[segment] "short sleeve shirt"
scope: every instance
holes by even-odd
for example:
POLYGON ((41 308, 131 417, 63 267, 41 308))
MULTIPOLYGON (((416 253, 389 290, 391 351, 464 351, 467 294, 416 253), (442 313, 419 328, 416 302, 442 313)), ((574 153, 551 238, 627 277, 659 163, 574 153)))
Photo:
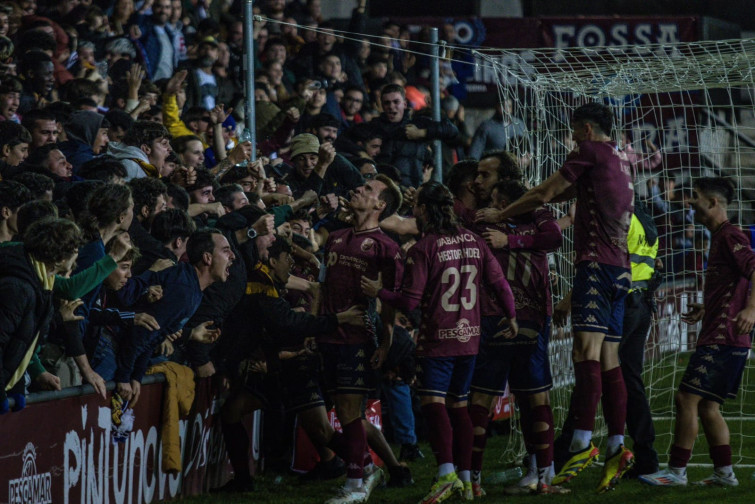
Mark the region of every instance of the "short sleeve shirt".
MULTIPOLYGON (((361 279, 363 275, 371 279, 377 279, 378 273, 382 273, 383 287, 389 290, 395 290, 400 286, 403 273, 403 263, 400 249, 397 243, 378 228, 357 232, 352 228, 335 231, 329 235, 325 248, 326 270, 323 285, 323 299, 320 312, 324 314, 342 312, 354 305, 373 306, 371 300, 362 294, 361 279)), ((352 344, 367 343, 375 338, 367 329, 348 325, 339 327, 336 332, 318 338, 319 342, 343 344, 352 344)))
POLYGON ((473 355, 478 353, 480 336, 480 287, 484 280, 493 280, 503 276, 500 267, 482 238, 466 229, 462 228, 454 235, 427 234, 408 251, 403 290, 404 296, 419 300, 422 317, 416 355, 434 357, 473 355))
POLYGON ((565 162, 560 171, 566 180, 576 185, 577 199, 577 206, 574 226, 576 259, 575 264, 584 261, 593 261, 603 264, 628 268, 630 264, 627 246, 627 236, 633 211, 634 194, 630 164, 625 153, 617 150, 615 142, 584 141, 579 146, 579 153, 565 162))

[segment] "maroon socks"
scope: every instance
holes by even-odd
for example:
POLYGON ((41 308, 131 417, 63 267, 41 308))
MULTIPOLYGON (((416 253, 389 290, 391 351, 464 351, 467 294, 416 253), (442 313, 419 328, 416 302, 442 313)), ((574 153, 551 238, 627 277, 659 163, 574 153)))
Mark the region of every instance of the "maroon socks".
POLYGON ((453 432, 453 441, 457 449, 455 454, 457 458, 454 461, 459 472, 471 470, 472 459, 473 433, 473 426, 467 406, 448 408, 448 413, 453 432))
POLYGON ((574 425, 575 429, 590 431, 594 429, 595 418, 602 391, 602 382, 600 365, 600 361, 582 361, 574 364, 575 378, 575 385, 572 393, 574 398, 574 425))
POLYGON ((685 468, 691 456, 692 449, 684 449, 677 446, 673 445, 670 451, 669 463, 669 467, 674 468, 685 468))
POLYGON ((601 373, 602 383, 602 401, 603 411, 607 426, 609 436, 618 435, 624 435, 626 416, 627 398, 627 394, 622 372, 620 367, 617 367, 601 373))
POLYGON ((446 406, 442 403, 430 403, 422 406, 422 410, 428 427, 428 438, 432 450, 436 458, 437 464, 453 463, 453 433, 446 406))
POLYGON ((469 413, 473 428, 473 445, 471 463, 471 471, 481 471, 482 467, 484 451, 487 440, 487 427, 489 423, 489 410, 482 406, 474 404, 470 406, 469 413), (481 433, 475 432, 481 429, 481 433))
POLYGON ((366 433, 361 418, 358 418, 348 424, 342 426, 344 436, 346 443, 346 458, 344 459, 347 465, 347 479, 363 479, 363 465, 367 448, 366 433))
POLYGON ((713 462, 714 468, 726 467, 732 465, 732 451, 730 445, 720 445, 718 446, 714 446, 709 448, 709 453, 711 458, 713 462))
POLYGON ((535 406, 531 411, 531 439, 527 444, 531 444, 534 448, 538 468, 549 468, 553 461, 554 447, 553 449, 554 435, 553 415, 550 405, 535 406), (544 423, 547 427, 542 429, 544 423))

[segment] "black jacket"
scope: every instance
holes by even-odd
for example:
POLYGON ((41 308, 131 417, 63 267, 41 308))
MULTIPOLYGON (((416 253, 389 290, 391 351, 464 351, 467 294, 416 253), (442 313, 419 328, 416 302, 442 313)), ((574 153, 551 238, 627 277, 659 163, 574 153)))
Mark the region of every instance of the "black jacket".
POLYGON ((227 321, 244 294, 247 282, 247 271, 245 247, 239 245, 234 232, 236 228, 251 225, 239 212, 233 212, 220 218, 217 223, 217 227, 221 230, 228 240, 236 257, 229 270, 229 276, 226 282, 215 282, 204 291, 202 301, 198 309, 187 323, 181 340, 186 343, 184 357, 192 366, 201 366, 212 360, 211 352, 216 344, 205 344, 189 340, 190 331, 195 327, 209 320, 213 320, 213 325, 221 328, 221 341, 230 337, 229 333, 233 331, 233 324, 229 325, 227 321))
POLYGON ((286 166, 287 171, 281 181, 289 185, 295 199, 301 198, 307 190, 313 190, 322 196, 331 193, 341 196, 347 197, 349 192, 364 184, 364 179, 356 167, 341 154, 336 154, 335 159, 327 169, 324 179, 314 172, 307 179, 300 177, 295 168, 286 166))
POLYGON ((316 316, 306 312, 294 311, 283 295, 285 291, 285 286, 275 283, 267 271, 266 267, 259 263, 250 275, 251 279, 249 289, 248 306, 254 320, 258 321, 260 327, 265 330, 274 342, 277 349, 295 349, 301 346, 305 338, 334 332, 338 325, 336 314, 328 314, 316 316))
POLYGON ((153 237, 138 219, 134 217, 128 232, 132 242, 136 245, 140 252, 140 257, 136 264, 133 266, 132 271, 134 275, 138 275, 150 268, 155 261, 159 259, 168 258, 175 261, 175 254, 164 246, 161 242, 153 237))
POLYGON ((53 314, 52 291, 43 291, 41 283, 22 244, 4 247, 0 259, 0 364, 0 401, 6 397, 5 389, 10 379, 22 362, 34 339, 38 334, 37 345, 46 337, 53 314))
POLYGON ((382 133, 383 141, 380 154, 375 159, 380 163, 387 163, 395 166, 402 172, 402 185, 417 187, 422 183, 422 170, 427 148, 429 142, 437 139, 447 141, 454 139, 458 134, 457 128, 446 117, 439 122, 434 121, 426 116, 417 116, 411 119, 407 116, 409 112, 405 112, 403 120, 399 123, 391 123, 384 114, 370 122, 382 133), (427 135, 424 140, 418 141, 406 139, 405 129, 408 124, 415 124, 418 129, 427 129, 427 135))
POLYGON ((304 312, 295 312, 283 296, 284 286, 275 283, 262 263, 258 263, 250 273, 246 294, 235 310, 234 329, 224 333, 225 341, 221 337, 223 363, 221 367, 227 372, 233 373, 241 361, 261 352, 265 355, 269 372, 278 372, 278 351, 300 347, 306 337, 333 332, 338 326, 336 314, 329 314, 317 316, 304 312))

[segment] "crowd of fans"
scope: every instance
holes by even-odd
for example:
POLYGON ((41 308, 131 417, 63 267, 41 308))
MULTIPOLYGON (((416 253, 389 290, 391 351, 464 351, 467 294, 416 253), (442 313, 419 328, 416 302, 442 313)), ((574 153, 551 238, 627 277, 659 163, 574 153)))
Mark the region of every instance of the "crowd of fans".
MULTIPOLYGON (((115 381, 117 394, 137 409, 141 381, 149 366, 168 360, 190 366, 198 377, 229 377, 237 381, 260 381, 274 404, 263 404, 270 415, 291 419, 277 376, 292 365, 313 365, 314 349, 309 340, 277 341, 287 329, 247 318, 249 295, 262 267, 282 271, 271 278, 288 304, 280 308, 287 323, 301 323, 306 312, 318 313, 322 248, 328 233, 351 225, 348 200, 352 191, 381 176, 399 184, 406 197, 397 215, 410 214, 414 190, 434 172, 431 140, 444 140, 445 169, 464 157, 473 137, 464 125, 464 110, 455 97, 445 92, 443 121, 432 121, 429 111, 429 58, 405 51, 411 38, 406 28, 386 21, 380 43, 337 37, 332 24, 322 19, 318 1, 260 1, 254 10, 272 20, 254 22, 257 146, 243 140, 244 108, 243 2, 195 4, 169 0, 74 2, 2 2, 0 10, 0 244, 1 410, 24 408, 26 393, 89 384, 106 401, 108 381, 115 381)), ((382 369, 384 406, 403 461, 420 457, 409 385, 415 373, 411 358, 418 313, 398 313, 393 348, 382 369)), ((391 468, 394 484, 408 484, 412 478, 388 448, 379 453, 391 468)), ((276 422, 266 422, 271 447, 285 459, 288 432, 275 432, 276 422)), ((349 32, 366 33, 365 0, 356 1, 349 32)), ((319 477, 343 473, 343 466, 322 452, 323 462, 313 473, 319 477)), ((338 313, 338 323, 363 323, 363 309, 338 313)), ((382 436, 368 429, 371 444, 387 447, 382 436)))
MULTIPOLYGON (((441 121, 433 121, 429 112, 429 59, 422 48, 406 52, 413 39, 427 40, 427 26, 413 36, 406 27, 387 21, 377 39, 341 37, 321 14, 319 0, 265 0, 254 8, 268 20, 254 22, 257 146, 242 140, 244 71, 242 2, 183 2, 176 0, 0 1, 0 348, 2 409, 7 412, 10 396, 20 409, 29 390, 55 390, 88 382, 105 400, 107 381, 116 381, 118 394, 137 405, 142 377, 150 365, 167 360, 192 366, 198 377, 229 376, 244 382, 260 381, 259 390, 285 386, 272 379, 293 365, 312 366, 314 348, 309 340, 277 337, 295 326, 316 332, 334 321, 298 320, 299 313, 319 313, 321 253, 329 232, 350 226, 349 194, 377 177, 386 177, 402 188, 403 203, 382 225, 406 249, 413 243, 404 216, 410 214, 416 189, 440 169, 453 195, 473 208, 489 203, 494 185, 531 159, 491 149, 528 150, 525 124, 513 114, 508 100, 473 133, 465 123, 465 111, 459 100, 444 88, 441 121), (257 286, 261 267, 289 306, 271 306, 285 315, 288 329, 249 319, 247 299, 257 286), (444 166, 433 166, 432 140, 442 140, 444 166)), ((420 457, 408 384, 415 377, 411 357, 419 314, 398 312, 393 346, 381 371, 388 420, 404 461, 420 457)), ((279 392, 264 394, 266 412, 290 419, 290 408, 279 392)), ((366 0, 356 0, 348 33, 367 33, 366 0)), ((397 485, 411 482, 389 449, 378 454, 387 462, 397 485)), ((364 324, 362 310, 338 313, 338 323, 364 324)), ((653 187, 653 203, 665 214, 665 206, 678 204, 653 187)), ((694 230, 684 231, 679 247, 700 250, 694 230)), ((333 456, 322 452, 321 477, 344 472, 327 464, 333 456)), ((454 82, 449 61, 442 64, 445 88, 454 82)), ((453 27, 446 25, 441 37, 454 41, 453 27)), ((379 435, 367 430, 370 445, 380 445, 379 435)), ((268 422, 270 430, 287 423, 268 422)))

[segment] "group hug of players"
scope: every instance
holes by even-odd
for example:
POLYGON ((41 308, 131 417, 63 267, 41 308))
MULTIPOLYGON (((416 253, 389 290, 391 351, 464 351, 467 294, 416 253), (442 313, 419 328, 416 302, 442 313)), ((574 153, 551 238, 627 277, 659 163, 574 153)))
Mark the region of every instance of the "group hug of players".
MULTIPOLYGON (((382 321, 392 321, 394 310, 421 310, 421 319, 416 350, 418 390, 430 444, 438 465, 437 477, 421 504, 441 502, 456 494, 466 501, 485 496, 480 477, 490 408, 508 384, 517 401, 531 469, 508 493, 569 493, 566 484, 599 456, 591 437, 600 400, 609 432, 599 492, 611 489, 634 464, 634 455, 623 445, 628 398, 619 360, 625 299, 634 290, 627 241, 634 203, 632 169, 626 156, 610 138, 613 112, 603 104, 591 103, 576 109, 571 124, 576 148, 558 171, 537 187, 527 190, 514 160, 509 178, 500 165, 506 157, 491 157, 487 174, 481 161, 475 183, 489 188, 489 201, 466 199, 457 181, 454 194, 441 183, 429 182, 418 188, 411 217, 402 222, 421 236, 403 257, 398 244, 380 229, 381 221, 394 213, 401 196, 395 184, 379 176, 358 189, 350 201, 354 227, 330 233, 326 246, 326 267, 323 285, 323 312, 343 312, 356 302, 379 298, 382 321), (548 392, 552 385, 548 355, 552 308, 547 254, 562 246, 561 226, 545 204, 574 200, 575 272, 571 302, 575 382, 568 420, 573 429, 565 462, 556 475, 554 468, 554 424, 548 392), (494 172, 495 181, 479 181, 494 172)), ((702 484, 737 485, 732 469, 728 430, 719 405, 737 392, 746 359, 755 312, 748 286, 755 276, 755 257, 744 234, 727 220, 727 207, 734 197, 733 185, 725 178, 697 178, 691 203, 697 220, 711 230, 712 238, 703 302, 684 317, 690 324, 703 320, 697 347, 677 393, 677 423, 668 469, 639 476, 642 481, 656 485, 686 485, 686 467, 697 432, 697 417, 702 420, 715 470, 702 484)), ((391 324, 386 322, 376 350, 373 324, 362 327, 345 325, 317 342, 326 369, 325 385, 331 392, 343 431, 331 445, 347 464, 347 483, 328 504, 366 502, 372 487, 368 481, 375 470, 365 471, 367 440, 360 407, 369 386, 364 369, 379 368, 391 343, 391 324)), ((371 301, 368 319, 377 304, 371 301)))

